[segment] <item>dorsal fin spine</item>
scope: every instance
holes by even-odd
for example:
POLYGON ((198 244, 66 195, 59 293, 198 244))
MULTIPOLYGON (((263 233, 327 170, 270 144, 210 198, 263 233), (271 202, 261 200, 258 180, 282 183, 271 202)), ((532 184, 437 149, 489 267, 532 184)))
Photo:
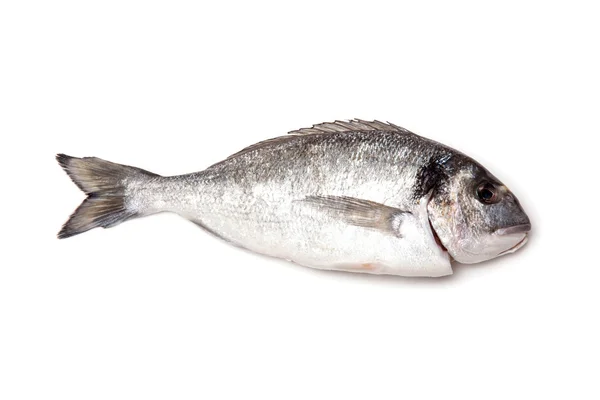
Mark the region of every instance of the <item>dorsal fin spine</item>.
POLYGON ((341 121, 337 120, 333 122, 329 122, 316 124, 309 128, 303 128, 298 130, 290 131, 289 134, 294 135, 299 135, 325 133, 352 132, 369 131, 399 132, 404 133, 411 133, 411 132, 399 126, 388 122, 386 123, 377 120, 371 121, 356 119, 346 121, 341 121))

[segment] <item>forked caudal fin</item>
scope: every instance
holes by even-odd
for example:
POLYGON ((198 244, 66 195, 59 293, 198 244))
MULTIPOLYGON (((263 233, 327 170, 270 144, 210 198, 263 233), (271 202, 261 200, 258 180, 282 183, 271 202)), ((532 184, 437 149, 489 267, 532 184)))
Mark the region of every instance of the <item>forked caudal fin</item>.
POLYGON ((93 157, 76 158, 59 153, 56 157, 59 164, 79 188, 88 196, 69 218, 58 234, 58 238, 67 238, 87 231, 96 227, 111 227, 124 221, 141 215, 140 210, 128 205, 127 185, 160 176, 150 172, 134 167, 114 163, 93 157))

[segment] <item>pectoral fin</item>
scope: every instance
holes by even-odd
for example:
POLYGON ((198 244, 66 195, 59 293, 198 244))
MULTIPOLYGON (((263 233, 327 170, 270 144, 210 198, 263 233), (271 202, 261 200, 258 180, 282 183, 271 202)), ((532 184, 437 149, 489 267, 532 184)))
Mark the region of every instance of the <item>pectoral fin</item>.
POLYGON ((403 216, 411 213, 396 208, 387 206, 376 202, 344 196, 310 196, 302 200, 306 204, 335 216, 343 220, 348 224, 377 230, 400 237, 399 230, 403 216))

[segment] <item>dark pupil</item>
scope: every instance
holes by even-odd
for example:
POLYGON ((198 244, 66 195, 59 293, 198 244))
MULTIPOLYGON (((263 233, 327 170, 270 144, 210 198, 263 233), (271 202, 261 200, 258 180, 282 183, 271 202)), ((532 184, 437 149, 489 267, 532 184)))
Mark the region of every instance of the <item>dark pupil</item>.
POLYGON ((494 194, 493 193, 490 189, 484 188, 480 190, 480 195, 483 200, 488 200, 492 199, 494 194))

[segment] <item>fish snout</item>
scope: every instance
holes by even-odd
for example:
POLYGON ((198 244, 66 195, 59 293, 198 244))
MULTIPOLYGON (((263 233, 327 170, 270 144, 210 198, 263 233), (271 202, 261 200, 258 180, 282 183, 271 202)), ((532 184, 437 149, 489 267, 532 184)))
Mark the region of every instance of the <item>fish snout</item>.
POLYGON ((500 236, 522 233, 527 233, 531 230, 531 226, 530 222, 525 224, 521 224, 503 228, 501 228, 495 231, 496 234, 500 236))

